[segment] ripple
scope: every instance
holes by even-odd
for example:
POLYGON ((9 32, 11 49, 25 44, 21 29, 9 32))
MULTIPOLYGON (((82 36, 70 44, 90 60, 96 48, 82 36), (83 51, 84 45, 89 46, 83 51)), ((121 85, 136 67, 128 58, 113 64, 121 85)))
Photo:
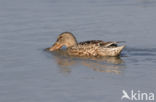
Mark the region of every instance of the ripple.
POLYGON ((156 56, 156 48, 126 48, 124 52, 123 51, 123 55, 132 56, 156 56))
POLYGON ((48 54, 47 56, 48 58, 52 57, 61 69, 61 72, 66 73, 70 73, 73 67, 77 67, 81 66, 88 67, 88 68, 94 70, 92 71, 101 72, 112 73, 119 74, 123 71, 120 69, 125 68, 125 66, 124 61, 119 57, 103 57, 99 58, 95 57, 87 58, 89 57, 78 57, 70 56, 65 52, 67 51, 61 50, 57 50, 59 51, 51 52, 50 53, 51 55, 48 54))

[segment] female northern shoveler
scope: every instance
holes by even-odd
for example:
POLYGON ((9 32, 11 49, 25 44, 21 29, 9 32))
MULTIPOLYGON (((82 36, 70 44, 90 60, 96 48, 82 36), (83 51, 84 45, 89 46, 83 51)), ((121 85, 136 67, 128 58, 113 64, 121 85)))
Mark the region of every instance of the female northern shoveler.
POLYGON ((67 52, 69 55, 76 56, 94 56, 92 57, 101 56, 119 56, 121 52, 125 46, 119 46, 116 44, 120 42, 105 42, 101 40, 94 40, 86 41, 78 43, 77 42, 76 38, 75 37, 72 33, 68 32, 63 32, 65 33, 60 34, 57 39, 57 41, 52 45, 53 46, 49 48, 49 51, 53 51, 56 50, 61 49, 62 46, 66 46, 67 48, 67 52))

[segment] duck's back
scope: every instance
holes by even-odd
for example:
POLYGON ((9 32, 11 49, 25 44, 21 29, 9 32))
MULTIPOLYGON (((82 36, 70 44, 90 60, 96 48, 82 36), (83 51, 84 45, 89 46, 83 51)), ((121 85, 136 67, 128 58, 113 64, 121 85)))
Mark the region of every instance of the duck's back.
POLYGON ((91 40, 87 41, 81 42, 78 44, 83 45, 88 45, 93 44, 100 47, 117 47, 117 43, 120 43, 118 42, 112 42, 108 41, 110 42, 105 42, 101 40, 91 40))

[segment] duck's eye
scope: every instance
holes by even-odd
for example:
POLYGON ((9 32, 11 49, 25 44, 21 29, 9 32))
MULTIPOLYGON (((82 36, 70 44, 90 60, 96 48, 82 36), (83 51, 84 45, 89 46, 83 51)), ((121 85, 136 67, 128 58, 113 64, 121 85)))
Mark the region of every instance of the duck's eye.
POLYGON ((60 36, 59 39, 62 39, 62 36, 60 36))
POLYGON ((61 38, 62 40, 62 36, 61 36, 60 37, 59 36, 57 40, 58 42, 61 38))

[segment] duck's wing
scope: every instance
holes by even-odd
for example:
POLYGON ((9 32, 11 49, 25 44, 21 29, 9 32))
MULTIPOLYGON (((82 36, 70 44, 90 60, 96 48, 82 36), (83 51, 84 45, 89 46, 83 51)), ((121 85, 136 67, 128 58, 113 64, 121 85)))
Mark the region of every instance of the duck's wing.
POLYGON ((124 43, 126 41, 120 41, 114 42, 108 41, 110 42, 104 42, 100 43, 100 46, 103 47, 117 47, 118 45, 118 43, 124 43))
POLYGON ((120 41, 114 42, 108 41, 110 42, 105 42, 101 40, 90 40, 88 41, 81 42, 78 44, 83 45, 85 45, 94 44, 98 46, 105 47, 117 47, 118 45, 118 43, 122 43, 126 41, 120 41))
POLYGON ((102 47, 117 47, 117 45, 118 47, 117 42, 104 42, 99 45, 102 47))

